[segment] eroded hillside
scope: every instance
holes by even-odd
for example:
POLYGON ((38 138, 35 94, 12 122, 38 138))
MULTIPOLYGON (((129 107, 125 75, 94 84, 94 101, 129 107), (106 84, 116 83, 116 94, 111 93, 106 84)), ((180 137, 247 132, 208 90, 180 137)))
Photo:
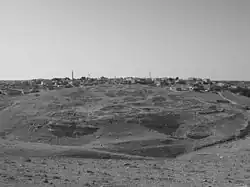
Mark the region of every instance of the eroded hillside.
POLYGON ((70 158, 119 159, 175 159, 179 156, 187 155, 202 148, 243 138, 247 133, 242 136, 243 129, 248 125, 248 112, 230 103, 217 101, 226 99, 215 93, 181 92, 175 92, 162 88, 138 85, 119 86, 115 85, 101 85, 82 88, 74 88, 50 91, 9 98, 1 97, 0 126, 0 131, 2 146, 2 155, 31 157, 36 156, 58 156, 70 158), (23 152, 19 149, 27 150, 23 152))

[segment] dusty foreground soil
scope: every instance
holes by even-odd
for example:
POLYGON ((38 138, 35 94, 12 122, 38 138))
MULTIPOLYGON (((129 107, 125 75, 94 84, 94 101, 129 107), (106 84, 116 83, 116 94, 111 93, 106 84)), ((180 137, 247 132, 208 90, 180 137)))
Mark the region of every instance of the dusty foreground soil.
POLYGON ((201 151, 183 156, 177 159, 170 160, 166 159, 143 160, 123 159, 114 159, 110 158, 98 159, 85 158, 82 152, 82 158, 52 157, 48 157, 44 155, 41 157, 29 157, 25 156, 25 150, 20 150, 22 157, 17 152, 14 154, 1 155, 0 166, 1 185, 16 186, 170 186, 170 184, 178 186, 241 186, 244 184, 250 184, 250 148, 249 139, 245 139, 237 142, 224 144, 223 146, 211 148, 201 151))
MULTIPOLYGON (((226 95, 210 93, 180 92, 171 92, 166 89, 135 85, 126 87, 118 86, 104 85, 96 87, 76 88, 46 92, 18 97, 1 97, 0 126, 0 186, 150 186, 237 186, 250 185, 250 141, 248 137, 249 131, 249 113, 237 104, 237 95, 226 99, 231 100, 235 98, 234 102, 225 103, 216 101, 225 99, 226 95)), ((240 97, 241 103, 245 99, 244 105, 249 102, 248 98, 240 97)))

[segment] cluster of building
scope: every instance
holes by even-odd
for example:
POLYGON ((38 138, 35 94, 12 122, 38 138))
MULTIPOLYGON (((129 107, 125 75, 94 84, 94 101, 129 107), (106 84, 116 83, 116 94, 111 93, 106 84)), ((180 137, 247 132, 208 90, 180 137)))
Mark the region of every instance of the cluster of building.
POLYGON ((175 78, 142 78, 134 77, 116 78, 112 78, 102 77, 98 78, 82 77, 75 80, 72 75, 71 79, 67 77, 65 78, 41 79, 37 79, 21 81, 14 81, 2 82, 0 86, 0 93, 10 95, 26 94, 31 93, 38 92, 41 90, 52 90, 64 88, 81 87, 90 85, 109 84, 141 84, 154 86, 161 87, 167 87, 172 90, 179 91, 186 91, 190 90, 195 91, 218 91, 227 89, 228 90, 238 89, 242 85, 232 84, 231 82, 213 81, 209 79, 193 78, 185 79, 181 79, 177 77, 175 78))

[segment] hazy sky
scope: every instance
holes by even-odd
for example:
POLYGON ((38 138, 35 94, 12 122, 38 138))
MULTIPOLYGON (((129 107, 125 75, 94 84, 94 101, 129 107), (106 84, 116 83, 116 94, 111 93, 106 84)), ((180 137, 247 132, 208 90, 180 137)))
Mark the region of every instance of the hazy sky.
POLYGON ((189 77, 191 76, 216 79, 233 79, 250 80, 250 0, 0 0, 0 79, 26 79, 35 78, 70 77, 72 68, 76 77, 87 76, 89 72, 93 76, 107 76, 112 77, 117 76, 149 76, 150 71, 153 77, 170 76, 189 77))

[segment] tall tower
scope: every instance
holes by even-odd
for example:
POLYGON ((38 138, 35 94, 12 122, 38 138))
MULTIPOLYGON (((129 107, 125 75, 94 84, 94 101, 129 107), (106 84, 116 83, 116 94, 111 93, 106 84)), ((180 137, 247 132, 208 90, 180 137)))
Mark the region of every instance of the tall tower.
POLYGON ((74 80, 74 73, 72 69, 72 80, 74 80))

